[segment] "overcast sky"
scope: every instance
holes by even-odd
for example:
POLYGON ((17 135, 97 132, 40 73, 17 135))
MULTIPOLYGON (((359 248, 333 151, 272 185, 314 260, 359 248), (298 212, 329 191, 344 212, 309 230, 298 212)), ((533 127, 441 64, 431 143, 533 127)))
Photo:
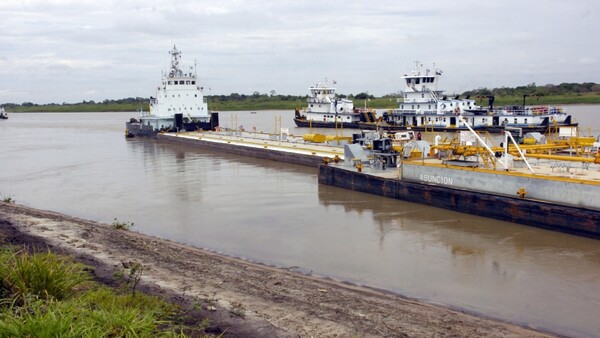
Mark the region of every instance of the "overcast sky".
POLYGON ((174 43, 182 52, 182 64, 191 66, 196 60, 199 80, 208 95, 252 92, 304 95, 310 86, 327 79, 336 81, 337 92, 346 94, 364 92, 379 96, 403 90, 400 76, 414 68, 416 59, 430 68, 433 63, 444 71, 439 87, 450 94, 482 87, 514 87, 534 82, 539 85, 567 82, 600 82, 600 0, 519 0, 485 1, 458 0, 412 1, 391 0, 235 1, 77 0, 0 0, 0 103, 56 103, 152 96, 168 63, 168 52, 174 43))

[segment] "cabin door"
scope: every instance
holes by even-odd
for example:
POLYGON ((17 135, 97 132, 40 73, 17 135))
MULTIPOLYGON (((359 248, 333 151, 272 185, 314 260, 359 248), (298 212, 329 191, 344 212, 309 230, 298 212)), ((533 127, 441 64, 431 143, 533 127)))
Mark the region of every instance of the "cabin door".
POLYGON ((450 126, 455 126, 456 124, 456 117, 451 117, 450 120, 450 126))

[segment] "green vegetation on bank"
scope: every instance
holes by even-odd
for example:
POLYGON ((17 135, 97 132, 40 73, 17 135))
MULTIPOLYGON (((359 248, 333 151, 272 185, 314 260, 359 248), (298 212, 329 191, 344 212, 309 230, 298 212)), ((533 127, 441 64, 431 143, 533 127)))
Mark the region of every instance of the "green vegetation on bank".
MULTIPOLYGON (((504 87, 491 89, 481 88, 458 94, 459 98, 469 97, 476 100, 478 104, 484 106, 488 105, 488 96, 495 96, 494 106, 522 104, 525 95, 527 105, 593 104, 600 104, 600 84, 591 83, 563 83, 559 85, 550 85, 538 86, 533 83, 526 86, 511 88, 504 87)), ((229 95, 219 95, 205 96, 211 110, 216 111, 261 110, 288 110, 306 107, 306 96, 263 94, 256 92, 251 95, 233 93, 229 95)), ((21 104, 11 103, 1 104, 10 112, 127 112, 143 110, 148 112, 150 99, 138 97, 115 100, 105 100, 101 102, 85 101, 78 103, 46 104, 40 105, 29 102, 25 102, 21 104)), ((337 95, 341 98, 353 99, 356 107, 363 107, 383 109, 396 108, 401 98, 401 93, 389 94, 379 98, 364 92, 359 94, 337 95)), ((457 94, 447 94, 447 97, 455 97, 457 94)))
POLYGON ((30 253, 24 250, 4 247, 0 249, 0 337, 147 337, 151 336, 184 337, 186 332, 195 336, 202 333, 208 322, 203 321, 195 327, 184 326, 180 321, 184 316, 180 308, 159 298, 139 293, 132 292, 131 286, 120 289, 111 289, 92 281, 87 266, 74 262, 71 258, 50 253, 30 253))

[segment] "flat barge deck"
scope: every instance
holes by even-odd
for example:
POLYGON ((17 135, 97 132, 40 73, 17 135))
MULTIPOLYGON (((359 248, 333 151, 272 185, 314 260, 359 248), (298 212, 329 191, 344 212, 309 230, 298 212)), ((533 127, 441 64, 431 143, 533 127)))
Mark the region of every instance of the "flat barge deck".
POLYGON ((187 144, 194 146, 211 149, 223 152, 301 165, 316 167, 324 161, 338 161, 343 158, 344 150, 342 146, 329 145, 306 142, 301 138, 290 136, 243 132, 201 132, 171 133, 158 134, 157 138, 162 141, 187 144))

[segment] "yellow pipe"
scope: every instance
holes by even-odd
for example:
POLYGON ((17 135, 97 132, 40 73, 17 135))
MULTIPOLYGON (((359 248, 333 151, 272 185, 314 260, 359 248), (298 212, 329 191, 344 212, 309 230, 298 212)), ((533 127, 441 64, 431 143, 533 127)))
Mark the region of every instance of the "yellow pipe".
POLYGON ((526 157, 544 159, 549 159, 565 161, 580 162, 594 163, 599 164, 600 162, 600 156, 592 157, 579 157, 571 156, 557 155, 535 154, 526 154, 526 157))

